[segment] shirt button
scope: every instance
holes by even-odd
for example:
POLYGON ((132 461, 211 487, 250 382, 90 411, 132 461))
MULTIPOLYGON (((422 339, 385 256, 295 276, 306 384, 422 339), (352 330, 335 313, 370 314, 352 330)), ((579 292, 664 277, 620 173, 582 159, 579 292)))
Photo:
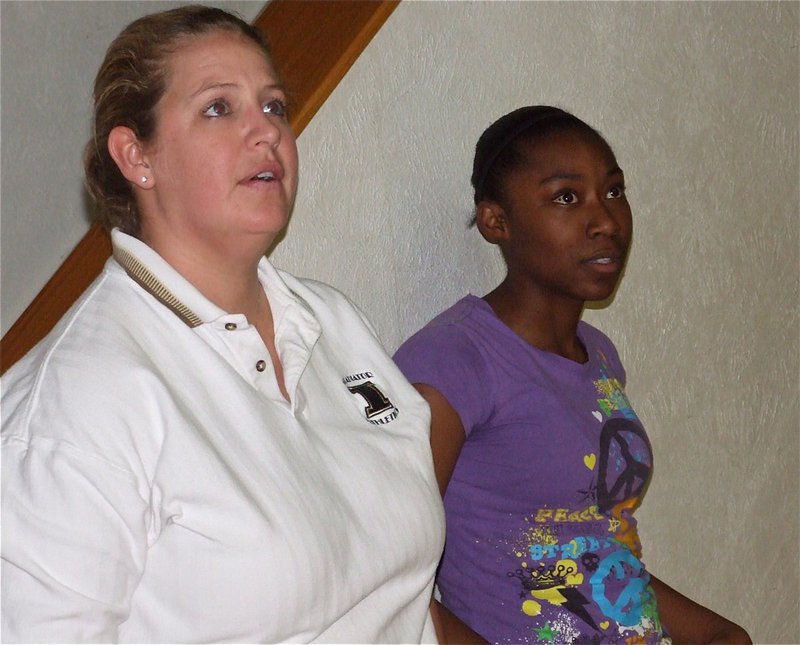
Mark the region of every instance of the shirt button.
POLYGON ((258 360, 256 364, 256 368, 258 372, 263 372, 266 368, 266 362, 263 360, 258 360))
POLYGON ((226 330, 231 331, 236 330, 237 328, 237 324, 232 322, 228 322, 224 326, 226 330))

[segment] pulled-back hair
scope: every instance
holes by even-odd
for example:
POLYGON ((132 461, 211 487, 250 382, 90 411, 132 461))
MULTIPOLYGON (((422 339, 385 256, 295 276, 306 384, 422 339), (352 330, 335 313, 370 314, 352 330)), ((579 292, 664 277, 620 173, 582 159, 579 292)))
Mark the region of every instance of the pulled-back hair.
POLYGON ((110 45, 97 74, 94 87, 94 112, 91 137, 84 151, 85 185, 98 208, 97 218, 107 231, 116 226, 129 234, 138 236, 140 231, 140 216, 132 188, 115 163, 108 150, 108 137, 113 127, 124 126, 130 128, 140 141, 149 141, 156 131, 156 106, 166 90, 166 57, 177 49, 183 39, 206 34, 218 30, 229 30, 250 39, 269 57, 269 48, 260 32, 237 16, 220 9, 205 6, 191 5, 145 16, 129 24, 110 45))
POLYGON ((519 108, 499 118, 483 132, 476 145, 471 182, 474 189, 474 201, 476 205, 485 200, 491 200, 502 204, 504 200, 503 189, 506 179, 510 173, 527 163, 526 150, 553 133, 574 130, 596 137, 611 152, 611 148, 599 132, 577 117, 559 108, 540 105, 519 108))

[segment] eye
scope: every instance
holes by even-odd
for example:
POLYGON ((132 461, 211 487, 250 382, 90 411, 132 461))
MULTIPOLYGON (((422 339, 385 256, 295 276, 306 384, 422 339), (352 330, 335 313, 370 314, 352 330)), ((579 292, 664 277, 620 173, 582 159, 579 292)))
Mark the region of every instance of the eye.
POLYGON ((287 107, 286 103, 278 99, 272 99, 263 105, 262 109, 264 113, 281 117, 285 117, 287 114, 287 107))
POLYGON ((553 200, 554 202, 559 204, 566 205, 572 205, 578 202, 578 197, 576 193, 570 190, 559 193, 553 200))
POLYGON ((203 115, 214 118, 228 115, 231 111, 228 102, 223 99, 216 99, 203 110, 203 115))
POLYGON ((606 196, 607 199, 619 199, 625 195, 625 186, 619 185, 611 188, 607 191, 606 196))

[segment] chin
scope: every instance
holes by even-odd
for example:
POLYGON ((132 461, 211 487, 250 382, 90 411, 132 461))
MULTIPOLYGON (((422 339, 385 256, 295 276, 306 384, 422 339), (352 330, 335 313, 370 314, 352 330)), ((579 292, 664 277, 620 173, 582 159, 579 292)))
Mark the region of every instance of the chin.
POLYGON ((610 289, 598 290, 591 293, 588 297, 584 298, 584 301, 590 303, 602 303, 608 300, 613 296, 615 292, 614 288, 610 289))
POLYGON ((267 234, 276 235, 285 229, 288 223, 289 219, 285 212, 277 213, 273 212, 262 213, 254 214, 252 218, 244 224, 244 228, 249 232, 256 234, 267 234))

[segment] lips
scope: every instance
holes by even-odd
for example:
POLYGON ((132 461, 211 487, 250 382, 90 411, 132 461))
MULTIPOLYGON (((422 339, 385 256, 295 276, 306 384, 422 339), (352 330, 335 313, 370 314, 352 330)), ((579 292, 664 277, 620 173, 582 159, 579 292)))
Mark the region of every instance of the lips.
POLYGON ((284 176, 283 168, 276 162, 263 164, 254 169, 252 173, 248 174, 241 183, 251 184, 252 183, 265 183, 280 182, 284 176))
POLYGON ((587 260, 585 262, 589 264, 605 266, 619 264, 621 261, 619 257, 610 257, 606 256, 604 257, 600 257, 587 260))
POLYGON ((606 264, 617 262, 621 262, 624 258, 625 252, 618 248, 605 248, 603 249, 599 249, 589 255, 583 260, 584 262, 606 264))
POLYGON ((585 264, 589 265, 592 269, 603 272, 612 272, 620 269, 624 260, 625 254, 617 249, 607 249, 598 251, 581 261, 585 264))

